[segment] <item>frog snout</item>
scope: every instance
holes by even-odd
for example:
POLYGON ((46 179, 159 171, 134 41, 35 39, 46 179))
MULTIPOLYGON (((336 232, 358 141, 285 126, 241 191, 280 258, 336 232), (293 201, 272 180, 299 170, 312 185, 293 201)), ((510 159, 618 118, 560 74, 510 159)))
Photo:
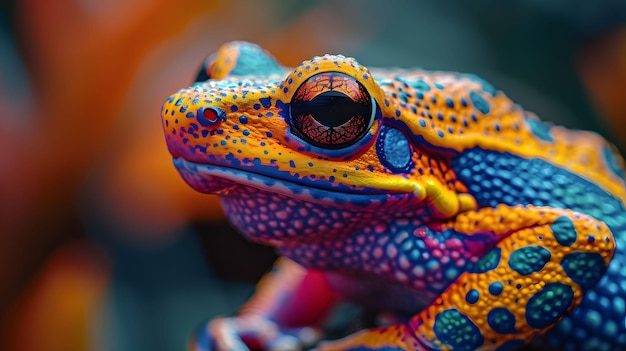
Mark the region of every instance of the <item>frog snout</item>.
POLYGON ((206 98, 205 96, 183 92, 171 96, 167 98, 163 106, 162 112, 162 117, 166 126, 172 124, 178 127, 189 124, 196 124, 194 129, 198 129, 198 126, 205 127, 214 127, 219 126, 222 122, 226 121, 226 113, 219 107, 206 103, 206 98))

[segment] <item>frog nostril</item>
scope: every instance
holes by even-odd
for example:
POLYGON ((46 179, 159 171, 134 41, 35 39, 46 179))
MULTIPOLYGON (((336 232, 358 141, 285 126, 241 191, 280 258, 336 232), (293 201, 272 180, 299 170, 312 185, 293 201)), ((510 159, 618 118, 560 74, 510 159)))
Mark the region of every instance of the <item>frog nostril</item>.
POLYGON ((214 126, 226 120, 226 114, 220 109, 216 107, 200 107, 196 113, 196 118, 198 122, 201 125, 206 127, 210 126, 214 126))

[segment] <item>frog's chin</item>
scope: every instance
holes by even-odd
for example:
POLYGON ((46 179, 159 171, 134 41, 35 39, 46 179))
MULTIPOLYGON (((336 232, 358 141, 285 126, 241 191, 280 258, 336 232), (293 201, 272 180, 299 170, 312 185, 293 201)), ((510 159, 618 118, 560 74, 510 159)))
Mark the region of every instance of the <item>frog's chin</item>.
POLYGON ((174 164, 187 183, 200 192, 227 196, 231 190, 241 186, 254 188, 271 193, 283 195, 294 199, 328 205, 343 206, 347 204, 358 206, 366 206, 386 203, 392 201, 408 202, 419 201, 414 193, 382 193, 364 190, 360 192, 344 192, 318 188, 282 179, 275 178, 245 170, 234 168, 193 162, 179 157, 174 159, 174 164))

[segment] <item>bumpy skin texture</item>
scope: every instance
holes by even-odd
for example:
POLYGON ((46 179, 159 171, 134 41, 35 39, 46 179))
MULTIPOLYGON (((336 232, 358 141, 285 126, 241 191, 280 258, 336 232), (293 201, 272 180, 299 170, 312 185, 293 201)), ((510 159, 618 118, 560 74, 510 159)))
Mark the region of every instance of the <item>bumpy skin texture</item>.
POLYGON ((392 324, 361 331, 340 340, 318 343, 318 350, 512 350, 535 339, 563 350, 609 350, 626 348, 626 196, 623 161, 613 148, 596 134, 545 124, 475 75, 396 69, 367 69, 351 58, 332 55, 312 58, 293 70, 282 67, 267 53, 253 44, 233 41, 208 58, 194 85, 168 97, 162 108, 162 121, 169 149, 183 178, 196 190, 219 195, 231 223, 249 239, 277 247, 283 257, 258 287, 257 293, 235 316, 218 318, 201 329, 191 348, 197 350, 295 349, 316 341, 310 332, 340 298, 395 316, 392 324))

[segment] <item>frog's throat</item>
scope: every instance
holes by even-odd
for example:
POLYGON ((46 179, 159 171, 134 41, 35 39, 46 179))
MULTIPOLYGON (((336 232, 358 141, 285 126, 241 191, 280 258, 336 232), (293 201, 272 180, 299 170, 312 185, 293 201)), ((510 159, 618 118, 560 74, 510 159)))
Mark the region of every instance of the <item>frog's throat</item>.
POLYGON ((174 159, 174 164, 188 184, 200 192, 227 195, 229 189, 238 186, 247 186, 297 199, 316 203, 341 207, 347 204, 358 206, 363 206, 387 203, 418 203, 427 201, 432 207, 435 213, 441 217, 449 218, 462 211, 476 207, 475 200, 470 196, 456 193, 435 181, 427 180, 423 183, 409 182, 386 184, 378 183, 375 188, 366 188, 343 190, 318 187, 289 180, 272 177, 251 171, 220 165, 197 163, 179 157, 174 159))

